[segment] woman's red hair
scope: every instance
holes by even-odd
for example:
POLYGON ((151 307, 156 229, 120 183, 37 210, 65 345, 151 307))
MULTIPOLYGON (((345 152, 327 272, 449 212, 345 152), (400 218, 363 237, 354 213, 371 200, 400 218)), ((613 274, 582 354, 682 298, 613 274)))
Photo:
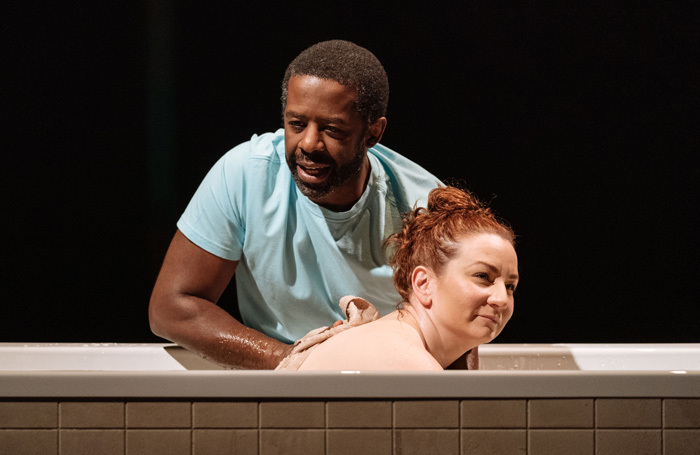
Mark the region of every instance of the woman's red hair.
POLYGON ((394 271, 394 284, 404 302, 408 302, 412 287, 411 278, 414 269, 420 265, 426 266, 439 274, 446 263, 457 254, 459 239, 473 234, 488 233, 499 235, 514 245, 515 235, 511 228, 496 218, 490 209, 468 191, 449 186, 434 188, 429 194, 427 208, 416 208, 404 216, 402 231, 388 237, 385 246, 394 253, 390 256, 390 263, 394 271))

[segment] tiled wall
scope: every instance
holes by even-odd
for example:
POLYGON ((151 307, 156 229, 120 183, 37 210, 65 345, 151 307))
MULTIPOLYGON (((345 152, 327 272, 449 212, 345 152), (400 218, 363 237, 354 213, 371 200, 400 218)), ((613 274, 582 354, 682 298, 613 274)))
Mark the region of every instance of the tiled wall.
POLYGON ((587 454, 683 455, 700 453, 700 399, 646 399, 526 399, 399 401, 270 401, 248 402, 166 401, 61 401, 0 401, 0 454, 131 455, 303 454, 362 455, 389 454, 512 454, 587 454))

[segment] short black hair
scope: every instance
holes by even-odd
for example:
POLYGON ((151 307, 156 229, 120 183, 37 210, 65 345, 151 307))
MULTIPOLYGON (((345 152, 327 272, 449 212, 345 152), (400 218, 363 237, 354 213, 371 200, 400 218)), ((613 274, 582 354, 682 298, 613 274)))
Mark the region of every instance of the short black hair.
POLYGON ((329 79, 356 90, 357 94, 356 107, 357 111, 368 124, 372 124, 378 119, 386 115, 389 93, 389 87, 388 78, 383 67, 377 58, 368 50, 351 42, 342 40, 331 40, 318 43, 306 49, 295 58, 286 69, 282 84, 282 111, 286 110, 289 79, 294 76, 313 76, 323 79, 329 79))

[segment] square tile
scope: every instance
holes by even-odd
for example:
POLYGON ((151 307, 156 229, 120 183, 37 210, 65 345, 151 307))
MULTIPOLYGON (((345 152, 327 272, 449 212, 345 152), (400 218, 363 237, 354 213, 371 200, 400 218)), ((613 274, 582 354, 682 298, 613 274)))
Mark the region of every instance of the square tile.
POLYGON ((191 451, 191 434, 190 430, 126 430, 126 455, 190 455, 191 451))
POLYGON ((193 426, 196 428, 258 428, 258 402, 195 402, 192 409, 193 415, 193 426))
POLYGON ((534 399, 528 401, 529 423, 529 428, 593 428, 594 420, 594 408, 592 399, 534 399))
POLYGON ((124 414, 124 403, 120 402, 63 402, 59 404, 59 424, 61 428, 124 428, 125 421, 124 414))
POLYGON ((596 428, 661 428, 661 399, 597 399, 595 405, 596 428))
POLYGON ((459 430, 454 429, 434 429, 430 430, 416 429, 407 429, 405 430, 395 430, 394 437, 394 447, 395 453, 403 455, 423 455, 427 454, 434 455, 451 455, 459 453, 460 437, 459 430))
POLYGON ((191 406, 189 402, 128 402, 126 405, 126 426, 129 428, 189 428, 191 425, 191 406))
POLYGON ((59 455, 124 455, 124 430, 103 430, 70 429, 59 431, 59 455))
POLYGON ((496 399, 492 400, 463 400, 461 403, 461 428, 526 428, 527 422, 527 404, 526 400, 511 400, 505 399, 501 400, 496 399))
POLYGON ((697 455, 700 447, 700 430, 689 430, 682 429, 678 430, 663 430, 663 443, 664 455, 697 455))
POLYGON ((58 430, 0 430, 0 454, 15 455, 42 455, 47 454, 52 455, 58 453, 58 430))
POLYGON ((300 430, 260 430, 260 455, 323 455, 325 452, 325 430, 300 430))
POLYGON ((325 402, 261 402, 259 408, 261 428, 325 428, 325 402))
POLYGON ((462 446, 461 453, 465 455, 493 455, 516 454, 525 454, 527 449, 527 434, 526 430, 506 430, 481 429, 477 430, 462 430, 461 434, 462 440, 462 446))
POLYGON ((396 428, 457 428, 459 424, 459 402, 455 400, 427 400, 425 401, 398 401, 394 402, 394 424, 396 428))
POLYGON ((646 455, 662 455, 662 437, 661 430, 605 430, 601 429, 596 431, 596 455, 616 455, 623 454, 646 455))
POLYGON ((193 455, 258 455, 258 433, 257 429, 242 430, 202 429, 197 429, 193 431, 193 455))
POLYGON ((528 441, 528 455, 593 455, 595 450, 594 445, 594 430, 529 430, 528 441))
POLYGON ((677 428, 700 429, 700 399, 663 399, 663 406, 664 428, 677 428))
POLYGON ((0 428, 57 428, 58 424, 58 402, 0 402, 0 428))
POLYGON ((337 430, 327 430, 326 440, 327 448, 326 455, 354 455, 358 454, 367 455, 392 455, 392 431, 389 429, 337 429, 337 430))
POLYGON ((392 428, 392 403, 388 401, 333 401, 326 404, 326 411, 328 428, 392 428))

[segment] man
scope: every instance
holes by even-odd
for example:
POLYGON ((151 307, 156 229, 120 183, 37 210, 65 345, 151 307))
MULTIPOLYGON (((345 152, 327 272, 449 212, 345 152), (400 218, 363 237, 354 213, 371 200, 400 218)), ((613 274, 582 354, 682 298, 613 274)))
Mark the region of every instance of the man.
POLYGON ((344 318, 337 304, 343 295, 353 294, 371 301, 383 315, 393 310, 399 299, 383 249, 383 241, 401 226, 401 214, 424 202, 429 190, 440 184, 438 179, 419 166, 378 143, 387 125, 388 80, 380 62, 367 50, 347 41, 336 40, 319 43, 302 52, 288 67, 282 84, 283 130, 256 136, 225 154, 209 172, 178 223, 178 229, 165 258, 151 298, 149 316, 153 332, 222 365, 240 368, 272 369, 289 353, 291 343, 311 330, 344 318), (215 304, 235 273, 242 324, 215 304))

